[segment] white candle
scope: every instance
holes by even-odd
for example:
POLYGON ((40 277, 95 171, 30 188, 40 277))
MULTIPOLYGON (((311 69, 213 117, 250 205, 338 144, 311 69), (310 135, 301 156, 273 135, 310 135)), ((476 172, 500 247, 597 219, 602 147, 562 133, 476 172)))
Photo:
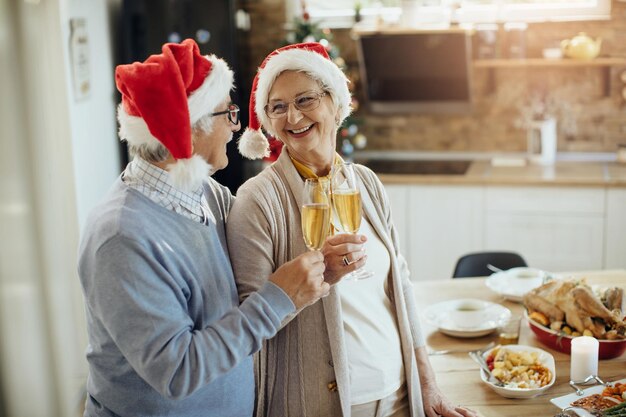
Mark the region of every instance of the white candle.
POLYGON ((575 381, 581 381, 592 375, 597 376, 598 364, 598 354, 599 344, 598 340, 592 337, 583 336, 572 339, 571 346, 571 357, 570 380, 575 381))

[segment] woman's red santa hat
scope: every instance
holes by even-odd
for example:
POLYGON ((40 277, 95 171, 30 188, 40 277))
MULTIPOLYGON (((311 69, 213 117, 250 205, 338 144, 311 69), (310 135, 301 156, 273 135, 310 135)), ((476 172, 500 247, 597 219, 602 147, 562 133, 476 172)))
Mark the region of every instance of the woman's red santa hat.
POLYGON ((331 60, 325 47, 319 43, 313 42, 288 45, 274 51, 267 56, 259 68, 253 82, 249 108, 249 125, 239 140, 239 152, 248 159, 259 159, 269 155, 269 147, 268 140, 261 130, 262 128, 275 137, 277 132, 272 132, 270 121, 265 112, 265 107, 268 102, 269 93, 277 77, 283 72, 288 70, 302 72, 321 82, 324 90, 329 92, 335 104, 339 107, 340 125, 351 112, 351 97, 348 87, 349 82, 342 70, 331 60))
MULTIPOLYGON (((213 55, 202 56, 195 41, 188 39, 179 44, 171 43, 163 45, 161 54, 151 56, 144 62, 118 66, 115 72, 116 84, 123 97, 118 109, 119 137, 134 146, 145 146, 149 149, 156 149, 160 143, 168 150, 176 162, 167 166, 172 184, 182 190, 191 191, 198 189, 210 175, 212 168, 200 155, 194 155, 192 139, 192 126, 204 116, 215 111, 228 97, 233 86, 233 72, 224 61, 213 55)), ((212 123, 211 119, 202 125, 210 131, 212 123)))

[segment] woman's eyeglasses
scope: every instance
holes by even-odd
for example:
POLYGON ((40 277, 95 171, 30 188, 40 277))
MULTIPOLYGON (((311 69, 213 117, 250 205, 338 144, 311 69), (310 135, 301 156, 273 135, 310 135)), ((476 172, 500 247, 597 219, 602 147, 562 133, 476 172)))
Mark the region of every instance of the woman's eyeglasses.
POLYGON ((290 104, 294 104, 296 109, 302 112, 312 111, 319 107, 321 100, 328 92, 315 92, 311 91, 303 94, 288 102, 276 100, 269 103, 265 106, 265 112, 268 117, 274 119, 282 118, 287 114, 290 104))
POLYGON ((223 111, 212 113, 211 116, 216 116, 226 114, 228 115, 228 120, 233 124, 237 126, 240 120, 240 108, 235 104, 229 104, 228 109, 223 111))

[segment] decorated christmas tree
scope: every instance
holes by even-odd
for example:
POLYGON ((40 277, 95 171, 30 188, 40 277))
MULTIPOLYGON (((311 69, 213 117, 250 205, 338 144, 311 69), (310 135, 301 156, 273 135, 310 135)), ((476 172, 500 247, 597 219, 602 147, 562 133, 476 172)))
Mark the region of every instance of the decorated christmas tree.
MULTIPOLYGON (((301 16, 294 19, 292 30, 287 34, 286 44, 309 42, 318 42, 324 46, 333 62, 343 70, 346 71, 346 62, 341 56, 339 47, 333 41, 333 35, 330 29, 326 28, 320 28, 319 24, 312 21, 306 7, 306 0, 301 0, 301 6, 302 12, 301 16)), ((363 149, 366 145, 367 141, 365 136, 359 132, 360 119, 354 115, 358 108, 359 102, 353 97, 352 104, 353 110, 353 114, 347 118, 338 130, 338 136, 337 140, 338 150, 344 158, 350 160, 355 149, 363 149)), ((270 142, 271 155, 268 159, 272 161, 278 157, 282 148, 282 143, 272 138, 270 142)))

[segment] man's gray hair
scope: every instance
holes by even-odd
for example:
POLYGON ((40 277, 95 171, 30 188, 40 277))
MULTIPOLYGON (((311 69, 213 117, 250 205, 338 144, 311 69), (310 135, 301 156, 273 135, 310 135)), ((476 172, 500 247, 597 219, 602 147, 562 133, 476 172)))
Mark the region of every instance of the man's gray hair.
POLYGON ((208 134, 212 131, 214 118, 210 112, 199 119, 192 127, 192 134, 194 142, 195 140, 195 134, 201 133, 202 134, 208 134))
POLYGON ((142 144, 138 146, 128 144, 128 150, 131 158, 138 156, 148 162, 153 163, 159 163, 165 161, 169 155, 169 151, 167 149, 162 143, 154 144, 150 144, 142 144))
MULTIPOLYGON (((165 161, 170 154, 166 147, 159 142, 156 145, 152 144, 142 144, 138 146, 132 145, 127 143, 129 153, 132 158, 138 156, 148 162, 153 163, 159 163, 165 161)), ((198 134, 207 134, 211 132, 213 120, 211 114, 207 114, 198 120, 192 127, 192 143, 195 143, 197 133, 198 134)))

